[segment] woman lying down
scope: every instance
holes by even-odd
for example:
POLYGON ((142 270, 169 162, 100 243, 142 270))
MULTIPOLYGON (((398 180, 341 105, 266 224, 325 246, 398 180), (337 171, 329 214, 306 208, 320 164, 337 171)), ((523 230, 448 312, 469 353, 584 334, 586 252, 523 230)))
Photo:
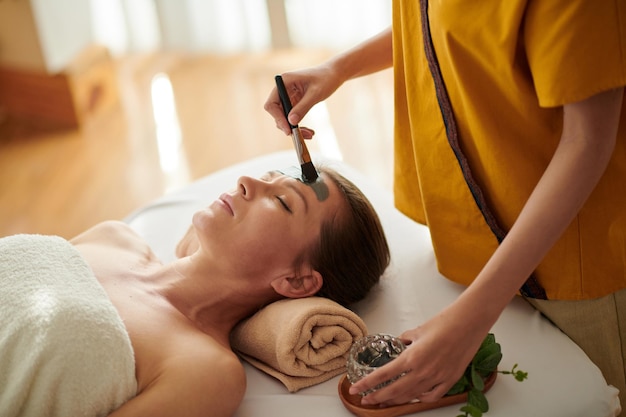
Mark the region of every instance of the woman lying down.
POLYGON ((295 177, 274 170, 259 179, 240 177, 235 188, 193 215, 191 229, 177 247, 178 260, 164 266, 146 243, 123 222, 104 222, 68 241, 54 236, 18 235, 0 239, 0 387, 0 415, 5 416, 231 416, 243 398, 246 384, 243 366, 229 346, 229 334, 236 324, 265 305, 279 299, 307 297, 316 294, 345 305, 358 301, 374 286, 389 263, 389 249, 377 215, 363 194, 350 182, 332 170, 322 168, 321 177, 327 196, 295 177))

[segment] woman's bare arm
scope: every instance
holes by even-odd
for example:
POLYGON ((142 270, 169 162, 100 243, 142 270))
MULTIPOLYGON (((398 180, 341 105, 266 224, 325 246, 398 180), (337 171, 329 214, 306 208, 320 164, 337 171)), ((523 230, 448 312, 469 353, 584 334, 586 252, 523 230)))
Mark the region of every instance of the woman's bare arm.
POLYGON ((525 205, 511 230, 472 284, 461 294, 457 300, 432 319, 415 329, 406 332, 403 336, 413 341, 408 349, 396 360, 354 385, 350 391, 359 392, 364 391, 407 370, 411 371, 395 383, 364 398, 364 403, 381 403, 392 404, 403 403, 417 397, 424 401, 434 401, 442 397, 459 378, 487 333, 523 283, 572 221, 604 173, 614 149, 624 93, 622 88, 598 94, 586 100, 564 106, 563 130, 560 142, 550 163, 525 205))
POLYGON ((172 360, 165 370, 149 385, 135 397, 113 412, 109 417, 208 417, 232 417, 242 400, 246 387, 245 371, 236 356, 194 355, 189 356, 189 352, 181 352, 181 356, 172 360))

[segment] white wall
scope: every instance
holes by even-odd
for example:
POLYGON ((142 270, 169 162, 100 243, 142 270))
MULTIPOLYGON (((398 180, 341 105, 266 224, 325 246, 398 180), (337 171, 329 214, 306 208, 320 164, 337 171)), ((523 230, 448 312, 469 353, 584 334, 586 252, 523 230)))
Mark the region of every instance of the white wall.
POLYGON ((31 0, 33 15, 37 26, 39 38, 47 71, 52 73, 62 70, 67 63, 78 53, 93 41, 92 27, 90 17, 90 4, 83 0, 31 0))
POLYGON ((391 0, 285 0, 285 4, 290 35, 293 44, 302 47, 328 47, 336 49, 344 49, 362 41, 388 27, 391 23, 391 0))
POLYGON ((155 0, 157 7, 163 35, 163 42, 162 46, 166 49, 177 49, 195 52, 206 52, 223 53, 258 50, 270 47, 269 25, 265 0, 155 0))
POLYGON ((105 44, 116 57, 128 53, 153 51, 158 49, 179 50, 194 53, 235 53, 268 49, 274 46, 317 47, 344 49, 378 32, 391 23, 391 0, 22 0, 0 1, 0 13, 5 12, 0 18, 0 64, 13 61, 26 66, 41 67, 52 73, 61 70, 74 56, 91 43, 105 44), (279 29, 272 32, 270 21, 279 29), (271 20, 267 10, 272 10, 271 20))

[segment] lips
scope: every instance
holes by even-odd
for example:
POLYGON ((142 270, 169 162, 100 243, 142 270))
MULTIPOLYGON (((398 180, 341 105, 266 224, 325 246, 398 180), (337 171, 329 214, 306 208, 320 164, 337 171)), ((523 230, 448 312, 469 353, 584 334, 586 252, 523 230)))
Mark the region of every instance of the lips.
POLYGON ((233 216, 234 216, 233 203, 232 195, 225 193, 219 196, 218 202, 222 204, 220 205, 226 210, 233 216))

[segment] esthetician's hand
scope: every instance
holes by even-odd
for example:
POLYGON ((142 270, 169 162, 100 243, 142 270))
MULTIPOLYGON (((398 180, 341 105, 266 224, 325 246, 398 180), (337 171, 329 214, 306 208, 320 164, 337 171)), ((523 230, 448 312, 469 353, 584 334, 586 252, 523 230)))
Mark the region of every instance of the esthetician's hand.
MULTIPOLYGON (((281 74, 293 108, 289 114, 289 122, 293 125, 298 125, 303 118, 313 106, 329 97, 343 82, 335 72, 330 64, 323 64, 318 66, 302 70, 281 74)), ((263 108, 275 119, 276 126, 286 134, 289 135, 291 130, 285 118, 277 90, 274 86, 263 108)), ((311 139, 314 135, 314 131, 303 126, 299 126, 303 136, 307 139, 311 139)))
POLYGON ((406 349, 400 356, 351 386, 350 393, 357 394, 368 390, 403 373, 407 373, 394 382, 362 398, 362 404, 388 406, 407 403, 417 398, 423 402, 433 402, 443 397, 460 378, 477 351, 491 326, 485 323, 473 327, 458 306, 453 304, 438 315, 418 327, 403 333, 400 337, 404 342, 409 344, 406 349))
MULTIPOLYGON (((288 117, 291 125, 298 125, 302 119, 314 105, 326 99, 338 89, 347 80, 366 75, 391 67, 393 63, 392 46, 392 32, 390 27, 380 33, 344 52, 337 55, 320 65, 306 69, 281 74, 284 83, 292 105, 292 109, 288 117)), ((276 88, 274 88, 264 106, 265 110, 275 119, 277 127, 286 134, 290 134, 290 129, 284 115, 276 88)), ((308 139, 312 138, 314 131, 299 126, 304 137, 308 139)))

